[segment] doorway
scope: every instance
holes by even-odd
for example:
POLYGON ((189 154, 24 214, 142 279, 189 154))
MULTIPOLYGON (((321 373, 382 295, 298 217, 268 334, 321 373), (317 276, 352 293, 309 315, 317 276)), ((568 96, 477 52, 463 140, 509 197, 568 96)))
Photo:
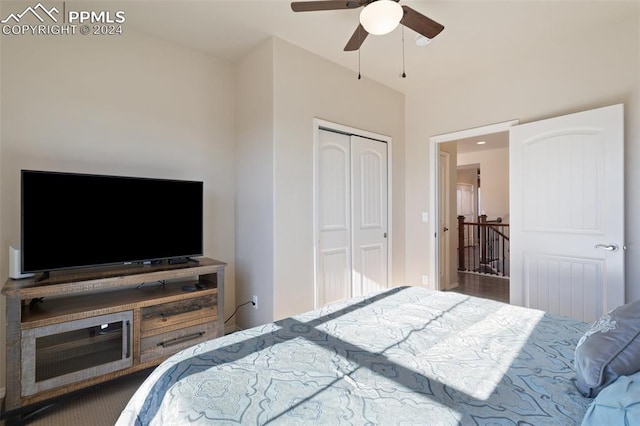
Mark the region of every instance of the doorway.
MULTIPOLYGON (((473 164, 457 165, 456 196, 456 204, 458 227, 463 223, 478 223, 478 212, 481 208, 480 197, 480 182, 481 166, 478 162, 473 164)), ((478 232, 462 232, 462 238, 458 237, 458 253, 461 249, 477 247, 479 237, 478 232)), ((465 268, 472 268, 473 262, 469 259, 463 259, 463 262, 458 261, 458 269, 465 268)))
POLYGON ((320 307, 330 303, 388 288, 391 274, 390 260, 391 256, 391 233, 389 228, 391 207, 390 184, 390 150, 391 138, 348 127, 317 120, 314 141, 314 239, 316 243, 314 260, 315 306, 320 307))
MULTIPOLYGON (((442 147, 449 145, 455 145, 454 149, 448 149, 449 152, 455 152, 456 159, 454 163, 458 163, 457 158, 468 150, 460 149, 463 145, 457 142, 474 143, 489 138, 493 135, 508 132, 509 128, 517 124, 517 119, 505 122, 436 136, 430 138, 430 160, 431 180, 432 184, 431 209, 437 215, 441 213, 439 188, 441 188, 440 175, 436 170, 440 170, 435 161, 439 161, 439 153, 442 147)), ((433 276, 437 277, 435 285, 436 290, 447 290, 447 283, 440 282, 441 273, 439 269, 444 262, 442 258, 448 256, 451 251, 440 250, 441 240, 446 239, 455 247, 459 247, 459 235, 457 223, 452 227, 455 232, 444 232, 440 227, 440 218, 436 217, 432 223, 432 234, 435 238, 431 242, 431 249, 433 254, 431 268, 434 272, 433 276)), ((456 271, 457 282, 449 286, 464 291, 461 287, 468 284, 469 280, 456 271)), ((472 291, 478 292, 485 284, 482 275, 473 279, 474 283, 472 291)), ((477 207, 477 213, 481 214, 486 213, 493 214, 493 212, 482 211, 482 207, 477 207)), ((494 283, 493 279, 487 279, 487 285, 491 287, 494 283)), ((475 236, 467 236, 466 241, 475 240, 475 236)), ((504 280, 503 287, 509 288, 508 280, 504 280)), ((479 195, 478 187, 476 188, 477 199, 473 202, 478 203, 479 195)), ((452 264, 458 265, 457 257, 452 264)), ((457 187, 455 197, 458 198, 457 187)))
MULTIPOLYGON (((437 214, 438 187, 436 165, 439 143, 485 133, 488 128, 509 130, 509 194, 511 237, 509 299, 510 303, 591 322, 624 303, 624 105, 618 104, 519 125, 514 121, 430 138, 431 147, 432 209, 437 214)), ((431 241, 434 276, 438 278, 438 238, 443 238, 432 223, 435 238, 431 241)))

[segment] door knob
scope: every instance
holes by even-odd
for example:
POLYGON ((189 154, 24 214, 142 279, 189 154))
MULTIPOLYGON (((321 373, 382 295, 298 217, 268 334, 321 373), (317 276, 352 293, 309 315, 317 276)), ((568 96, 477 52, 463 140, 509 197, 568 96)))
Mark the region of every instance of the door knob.
POLYGON ((611 251, 617 251, 618 249, 618 245, 614 244, 607 244, 609 245, 603 244, 598 244, 594 246, 596 247, 594 248, 600 248, 604 250, 611 251))
POLYGON ((449 230, 448 227, 445 226, 443 229, 443 232, 447 232, 449 230))

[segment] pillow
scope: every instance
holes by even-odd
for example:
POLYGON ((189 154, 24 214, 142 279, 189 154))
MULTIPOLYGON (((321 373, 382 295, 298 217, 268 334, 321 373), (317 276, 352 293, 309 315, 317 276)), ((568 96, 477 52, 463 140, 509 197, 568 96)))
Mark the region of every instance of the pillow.
POLYGON ((583 419, 582 426, 623 425, 640 425, 640 372, 630 376, 621 376, 615 382, 603 389, 589 406, 583 419))
POLYGON ((579 341, 576 347, 574 361, 577 376, 576 387, 585 397, 595 397, 603 388, 612 383, 620 376, 628 376, 640 371, 640 299, 616 308, 595 322, 579 341))

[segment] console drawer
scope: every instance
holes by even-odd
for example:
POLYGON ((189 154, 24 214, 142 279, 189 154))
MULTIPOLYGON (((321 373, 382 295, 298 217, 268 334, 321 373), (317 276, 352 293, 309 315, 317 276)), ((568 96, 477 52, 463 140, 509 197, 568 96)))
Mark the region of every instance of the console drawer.
POLYGON ((216 325, 212 322, 201 324, 145 338, 141 339, 140 356, 140 362, 144 362, 174 354, 184 349, 201 342, 212 339, 216 337, 216 325))
POLYGON ((141 309, 141 337, 145 338, 149 336, 174 330, 178 327, 183 327, 199 323, 206 321, 210 322, 217 319, 217 294, 209 294, 204 296, 177 301, 146 307, 141 309))

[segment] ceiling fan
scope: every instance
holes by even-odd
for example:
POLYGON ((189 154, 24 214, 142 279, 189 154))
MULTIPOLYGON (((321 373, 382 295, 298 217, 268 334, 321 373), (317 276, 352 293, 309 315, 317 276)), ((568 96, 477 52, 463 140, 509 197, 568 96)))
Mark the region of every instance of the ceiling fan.
POLYGON ((444 26, 438 23, 407 6, 400 6, 397 0, 318 0, 316 1, 297 1, 291 3, 291 7, 294 12, 302 12, 332 10, 364 8, 360 15, 360 23, 344 48, 345 51, 358 50, 369 34, 380 35, 390 33, 399 23, 430 39, 432 39, 443 30, 444 26))

